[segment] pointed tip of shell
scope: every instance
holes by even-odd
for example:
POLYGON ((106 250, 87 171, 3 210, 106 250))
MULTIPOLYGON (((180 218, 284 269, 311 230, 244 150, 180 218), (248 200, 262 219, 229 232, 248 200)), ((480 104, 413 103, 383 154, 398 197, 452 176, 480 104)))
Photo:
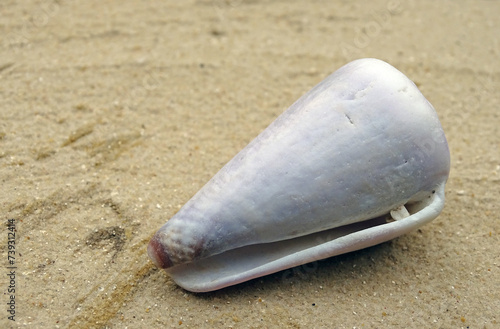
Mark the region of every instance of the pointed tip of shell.
POLYGON ((156 234, 149 243, 147 248, 147 252, 150 258, 157 267, 165 269, 173 266, 173 262, 171 260, 169 256, 163 247, 162 243, 158 239, 156 234))

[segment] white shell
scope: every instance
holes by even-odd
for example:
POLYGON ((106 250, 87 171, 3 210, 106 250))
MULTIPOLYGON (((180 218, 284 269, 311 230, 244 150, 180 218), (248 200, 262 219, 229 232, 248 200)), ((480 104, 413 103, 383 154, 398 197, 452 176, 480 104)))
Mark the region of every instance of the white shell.
POLYGON ((374 59, 360 59, 345 65, 304 95, 228 163, 173 217, 155 234, 148 247, 148 254, 156 265, 165 269, 175 282, 187 290, 201 292, 214 290, 302 264, 378 244, 410 231, 437 217, 444 205, 444 186, 448 176, 450 160, 447 142, 434 108, 407 77, 385 62, 374 59))

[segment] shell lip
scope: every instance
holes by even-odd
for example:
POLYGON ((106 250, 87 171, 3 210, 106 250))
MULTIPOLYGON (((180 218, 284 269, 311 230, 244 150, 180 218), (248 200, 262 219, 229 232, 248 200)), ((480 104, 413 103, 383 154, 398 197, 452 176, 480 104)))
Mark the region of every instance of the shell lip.
MULTIPOLYGON (((288 240, 242 247, 188 263, 176 265, 165 270, 177 284, 187 290, 194 292, 206 292, 216 290, 286 269, 319 260, 372 246, 392 239, 403 234, 407 233, 436 218, 444 207, 444 190, 445 182, 441 182, 427 197, 408 206, 410 216, 394 221, 386 221, 387 215, 366 220, 361 222, 288 240)), ((151 258, 156 262, 164 262, 155 252, 155 257, 151 258)), ((148 254, 150 249, 151 243, 148 247, 148 254)))

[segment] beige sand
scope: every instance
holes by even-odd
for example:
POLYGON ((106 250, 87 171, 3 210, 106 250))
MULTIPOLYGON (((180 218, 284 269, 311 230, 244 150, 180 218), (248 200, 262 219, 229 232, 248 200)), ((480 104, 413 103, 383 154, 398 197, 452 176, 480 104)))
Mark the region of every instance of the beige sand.
POLYGON ((378 1, 368 2, 328 1, 155 1, 42 1, 5 1, 1 6, 0 43, 0 175, 2 187, 0 197, 3 222, 12 217, 16 225, 16 322, 8 321, 7 227, 2 224, 0 249, 2 258, 0 327, 8 328, 500 328, 500 230, 499 226, 500 170, 499 94, 500 84, 500 3, 496 1, 378 1), (413 79, 437 110, 450 145, 452 164, 444 213, 422 229, 382 245, 286 271, 212 293, 192 294, 178 287, 149 261, 144 250, 151 235, 183 205, 211 176, 296 99, 343 64, 360 57, 376 57, 389 62, 413 79))

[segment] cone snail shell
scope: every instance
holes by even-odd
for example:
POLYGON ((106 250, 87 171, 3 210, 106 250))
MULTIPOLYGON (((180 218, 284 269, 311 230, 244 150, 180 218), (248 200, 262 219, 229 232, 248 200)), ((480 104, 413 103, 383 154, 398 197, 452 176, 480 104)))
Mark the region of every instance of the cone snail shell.
POLYGON ((437 217, 444 205, 444 186, 449 175, 450 157, 446 139, 434 108, 407 77, 389 64, 375 59, 360 59, 347 64, 329 76, 298 100, 230 161, 154 235, 148 246, 148 253, 153 262, 168 273, 178 285, 190 291, 201 292, 215 290, 302 264, 375 245, 411 231, 437 217))

